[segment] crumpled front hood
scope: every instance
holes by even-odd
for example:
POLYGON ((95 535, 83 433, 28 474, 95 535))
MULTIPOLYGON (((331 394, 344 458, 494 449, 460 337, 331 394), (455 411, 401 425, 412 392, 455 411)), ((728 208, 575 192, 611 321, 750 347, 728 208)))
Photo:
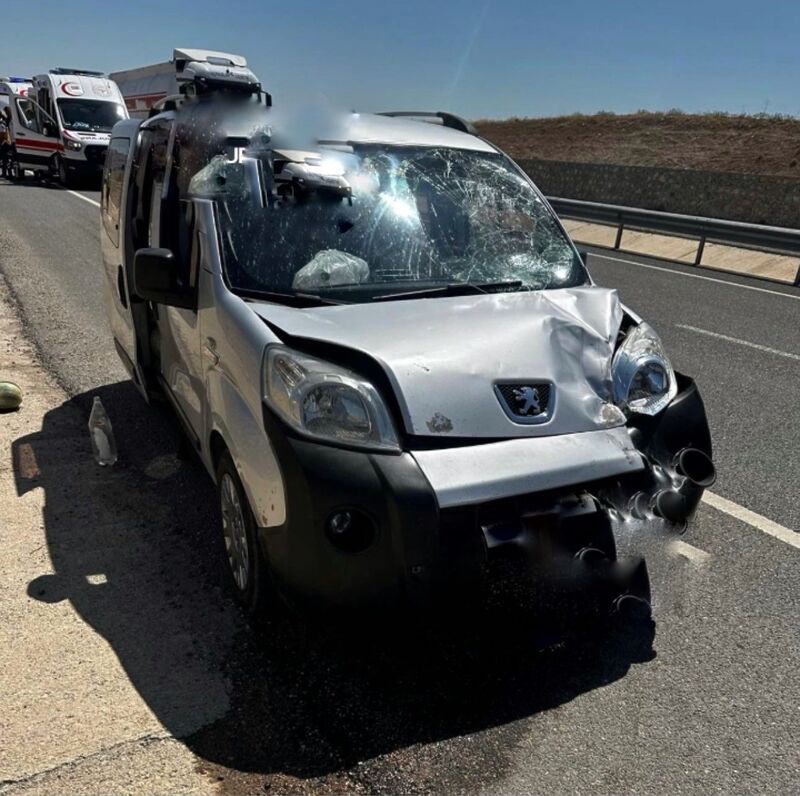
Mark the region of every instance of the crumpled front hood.
POLYGON ((616 291, 591 286, 559 290, 393 301, 300 309, 265 303, 250 303, 251 308, 274 327, 293 337, 330 342, 366 353, 382 366, 395 390, 407 432, 414 435, 495 438, 573 433, 623 425, 623 416, 610 407, 610 364, 623 313, 616 291), (534 424, 513 421, 501 404, 493 385, 499 382, 551 382, 554 386, 550 420, 534 424))

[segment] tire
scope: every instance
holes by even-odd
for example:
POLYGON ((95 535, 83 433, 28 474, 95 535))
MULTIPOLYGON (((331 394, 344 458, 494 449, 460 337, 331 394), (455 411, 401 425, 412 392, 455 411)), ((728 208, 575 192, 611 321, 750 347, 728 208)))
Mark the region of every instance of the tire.
POLYGON ((13 182, 18 182, 22 179, 23 173, 20 167, 16 152, 13 152, 10 156, 8 163, 8 170, 9 168, 8 178, 13 182))
POLYGON ((71 188, 75 183, 74 179, 67 169, 66 164, 63 157, 56 156, 54 167, 54 170, 61 185, 65 188, 71 188))
POLYGON ((221 545, 224 565, 229 583, 235 599, 251 618, 263 618, 274 600, 270 586, 268 567, 259 545, 255 520, 240 479, 229 453, 224 452, 217 467, 217 488, 220 512, 221 545))

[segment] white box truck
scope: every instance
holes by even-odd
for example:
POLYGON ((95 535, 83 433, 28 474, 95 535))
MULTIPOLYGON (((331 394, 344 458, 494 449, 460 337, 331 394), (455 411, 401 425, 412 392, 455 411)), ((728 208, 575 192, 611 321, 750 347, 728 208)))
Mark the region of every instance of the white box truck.
POLYGON ((247 67, 246 59, 238 55, 201 49, 176 48, 170 61, 112 73, 110 77, 120 88, 130 116, 134 118, 146 118, 154 106, 169 97, 214 90, 216 83, 224 82, 228 92, 232 82, 240 82, 244 91, 251 94, 253 89, 260 90, 259 80, 247 67))

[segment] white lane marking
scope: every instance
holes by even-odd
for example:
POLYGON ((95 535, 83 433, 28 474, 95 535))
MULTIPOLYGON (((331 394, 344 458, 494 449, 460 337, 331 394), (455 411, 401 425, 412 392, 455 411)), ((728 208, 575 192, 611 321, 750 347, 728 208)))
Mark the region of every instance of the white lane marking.
POLYGON ((656 266, 620 258, 608 256, 591 251, 587 253, 592 257, 596 257, 613 262, 635 265, 644 268, 664 272, 681 276, 703 280, 738 288, 761 292, 796 300, 800 300, 800 294, 791 294, 759 287, 732 282, 722 279, 715 278, 702 275, 689 273, 679 270, 656 266))
POLYGON ((730 342, 745 346, 768 353, 781 356, 798 361, 800 361, 800 355, 772 348, 723 334, 684 324, 676 324, 676 327, 730 342))
POLYGON ((99 208, 101 206, 99 202, 83 195, 78 192, 70 190, 67 190, 67 194, 68 193, 94 205, 99 208))
POLYGON ((682 556, 698 566, 703 566, 711 559, 711 554, 703 550, 693 546, 681 540, 674 539, 670 544, 670 549, 675 553, 682 556))
POLYGON ((701 500, 720 511, 746 523, 759 530, 795 548, 800 550, 800 534, 743 507, 716 494, 706 490, 701 500))

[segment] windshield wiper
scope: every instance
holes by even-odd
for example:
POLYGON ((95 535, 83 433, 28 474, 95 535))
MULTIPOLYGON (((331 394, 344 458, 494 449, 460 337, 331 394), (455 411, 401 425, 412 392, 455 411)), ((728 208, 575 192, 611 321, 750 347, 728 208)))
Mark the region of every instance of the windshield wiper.
POLYGON ((286 293, 264 290, 235 288, 231 291, 243 298, 266 301, 273 301, 291 306, 304 307, 346 304, 350 302, 324 297, 314 294, 300 292, 286 293))
POLYGON ((430 288, 426 288, 405 292, 381 294, 372 297, 372 301, 395 300, 409 299, 440 295, 457 295, 475 293, 490 293, 522 288, 523 284, 521 280, 510 280, 506 281, 486 282, 479 283, 473 282, 458 282, 430 288))

